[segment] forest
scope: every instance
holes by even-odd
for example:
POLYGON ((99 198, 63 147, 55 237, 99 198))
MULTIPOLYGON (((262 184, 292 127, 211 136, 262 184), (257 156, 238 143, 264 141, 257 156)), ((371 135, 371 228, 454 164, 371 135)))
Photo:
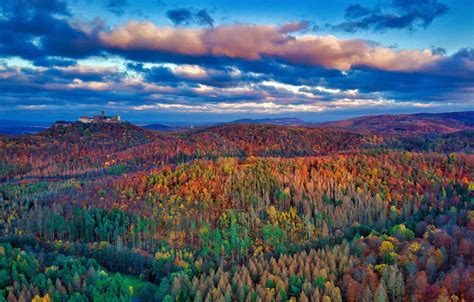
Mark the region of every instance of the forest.
POLYGON ((366 118, 316 125, 228 124, 164 132, 150 130, 128 123, 73 124, 69 127, 54 126, 40 133, 16 136, 0 136, 0 301, 243 301, 474 301, 474 111, 460 114, 414 115, 366 118))

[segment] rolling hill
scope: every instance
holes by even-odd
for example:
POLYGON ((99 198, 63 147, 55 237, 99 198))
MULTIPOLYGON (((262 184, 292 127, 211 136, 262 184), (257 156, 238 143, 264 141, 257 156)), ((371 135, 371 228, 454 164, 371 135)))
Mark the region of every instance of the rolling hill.
POLYGON ((451 133, 463 130, 474 130, 474 111, 466 112, 441 113, 433 114, 424 113, 420 114, 404 114, 384 115, 366 116, 345 120, 319 124, 318 127, 330 127, 347 129, 359 131, 368 131, 378 133, 420 134, 428 133, 441 134, 451 133))

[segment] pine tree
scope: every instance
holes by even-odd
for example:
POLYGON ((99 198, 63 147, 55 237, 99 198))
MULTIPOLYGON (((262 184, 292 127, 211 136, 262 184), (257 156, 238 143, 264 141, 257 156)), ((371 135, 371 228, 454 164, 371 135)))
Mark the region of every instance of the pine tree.
POLYGON ((361 295, 360 300, 362 302, 371 302, 372 300, 372 294, 368 285, 365 285, 361 295))
POLYGON ((404 281, 402 273, 400 272, 399 271, 397 267, 391 267, 387 285, 388 284, 390 284, 390 291, 391 299, 394 301, 401 301, 403 300, 404 290, 404 281))
POLYGON ((309 299, 308 298, 304 292, 305 291, 302 291, 299 297, 299 301, 302 302, 309 302, 309 299))
POLYGON ((381 281, 374 295, 374 301, 377 302, 388 302, 388 298, 386 290, 382 282, 381 281))

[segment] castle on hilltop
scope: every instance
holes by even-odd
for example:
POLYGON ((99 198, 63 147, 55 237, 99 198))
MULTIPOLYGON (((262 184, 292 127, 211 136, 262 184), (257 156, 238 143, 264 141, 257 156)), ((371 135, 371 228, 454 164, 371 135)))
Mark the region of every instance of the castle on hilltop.
POLYGON ((104 111, 101 111, 101 115, 91 117, 83 116, 79 118, 79 122, 84 123, 120 123, 121 121, 120 115, 106 116, 104 111))

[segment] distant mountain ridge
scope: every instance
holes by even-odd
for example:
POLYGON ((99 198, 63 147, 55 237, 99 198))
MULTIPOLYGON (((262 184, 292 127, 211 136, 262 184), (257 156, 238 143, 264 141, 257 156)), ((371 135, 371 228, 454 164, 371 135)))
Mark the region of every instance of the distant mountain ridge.
POLYGON ((157 124, 149 124, 142 126, 144 128, 150 130, 166 131, 170 131, 176 128, 168 125, 156 123, 157 124))
POLYGON ((470 126, 474 126, 474 111, 464 111, 460 112, 454 112, 438 113, 432 114, 434 113, 424 113, 414 114, 414 116, 425 118, 443 118, 455 120, 465 123, 465 124, 470 126))
MULTIPOLYGON (((253 119, 249 118, 236 120, 228 122, 201 124, 194 127, 190 125, 171 125, 159 123, 148 124, 140 127, 148 130, 152 130, 164 132, 179 131, 186 131, 196 128, 204 129, 208 127, 233 124, 252 124, 259 125, 264 124, 286 126, 302 126, 324 128, 336 128, 362 132, 385 133, 412 134, 432 133, 437 134, 444 134, 453 133, 459 131, 474 131, 474 111, 466 111, 464 112, 428 113, 406 114, 392 114, 363 116, 350 119, 320 123, 315 123, 307 122, 302 119, 293 117, 271 118, 253 119)), ((46 130, 51 123, 39 122, 15 121, 4 121, 0 120, 0 134, 14 135, 23 134, 31 134, 46 130)))
POLYGON ((330 127, 346 129, 358 131, 368 131, 378 133, 430 133, 445 134, 465 130, 474 130, 474 111, 468 111, 464 112, 436 113, 402 114, 392 114, 368 116, 364 116, 346 120, 322 123, 317 125, 319 127, 330 127))
POLYGON ((305 124, 307 123, 303 120, 299 118, 294 118, 284 117, 282 118, 274 118, 252 119, 249 118, 245 119, 241 119, 235 120, 224 124, 263 124, 284 125, 300 125, 305 124))
MULTIPOLYGON (((303 120, 298 118, 282 117, 284 118, 274 118, 252 119, 248 118, 235 120, 228 122, 224 122, 203 124, 197 125, 196 128, 205 128, 213 126, 225 125, 232 124, 255 124, 284 125, 288 126, 293 125, 303 125, 308 123, 303 120)), ((194 126, 190 125, 173 126, 165 124, 157 123, 152 124, 148 124, 141 127, 146 128, 144 129, 166 132, 174 131, 179 130, 189 130, 194 128, 194 126)))
POLYGON ((46 129, 51 126, 50 122, 27 121, 15 120, 0 120, 0 134, 12 135, 29 134, 36 133, 46 129))
MULTIPOLYGON (((239 119, 228 122, 203 124, 195 127, 203 129, 214 126, 233 124, 252 124, 259 125, 263 124, 287 126, 309 126, 327 128, 337 128, 358 131, 367 131, 377 133, 431 133, 446 134, 464 130, 474 130, 474 111, 466 111, 464 112, 427 113, 407 114, 395 114, 373 115, 363 116, 349 119, 320 123, 316 123, 308 122, 302 119, 293 117, 269 118, 254 119, 250 118, 239 119)), ((192 126, 173 126, 165 124, 157 123, 143 126, 146 129, 166 132, 179 130, 184 131, 192 129, 192 126)))

